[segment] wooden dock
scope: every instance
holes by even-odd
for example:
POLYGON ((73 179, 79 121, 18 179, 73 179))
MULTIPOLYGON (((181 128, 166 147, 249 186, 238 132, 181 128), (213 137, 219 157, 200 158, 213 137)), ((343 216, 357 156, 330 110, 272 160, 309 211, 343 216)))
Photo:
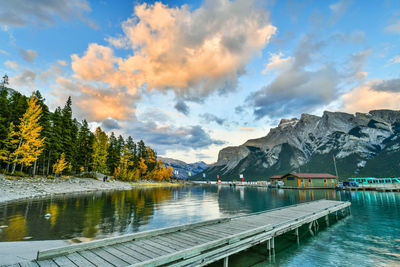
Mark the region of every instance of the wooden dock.
POLYGON ((164 265, 173 266, 203 266, 222 259, 224 260, 224 266, 228 266, 229 256, 262 243, 266 243, 266 255, 275 254, 275 237, 292 230, 299 240, 298 228, 306 224, 312 235, 318 224, 319 218, 329 225, 329 216, 338 219, 338 215, 344 216, 350 212, 350 202, 346 202, 326 200, 319 200, 256 213, 248 215, 229 218, 224 218, 196 223, 131 234, 41 251, 38 252, 36 261, 24 262, 14 266, 160 266, 164 265))

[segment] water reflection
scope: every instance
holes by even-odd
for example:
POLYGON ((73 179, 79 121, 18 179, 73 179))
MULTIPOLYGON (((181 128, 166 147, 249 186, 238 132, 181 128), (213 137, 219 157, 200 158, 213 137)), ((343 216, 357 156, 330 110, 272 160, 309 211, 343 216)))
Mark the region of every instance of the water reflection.
POLYGON ((318 199, 347 200, 352 202, 352 215, 319 232, 312 238, 306 231, 298 246, 291 235, 276 241, 280 247, 273 262, 266 261, 265 246, 244 252, 232 258, 229 266, 264 266, 268 265, 291 266, 331 266, 358 265, 362 266, 395 265, 400 262, 400 193, 368 192, 339 192, 332 190, 280 190, 261 188, 204 185, 202 186, 175 188, 160 188, 96 194, 17 203, 0 206, 0 224, 9 226, 0 230, 0 241, 19 241, 30 237, 35 240, 86 238, 87 240, 188 223, 227 216, 232 216, 266 210, 318 199), (47 213, 52 214, 49 219, 44 218, 47 213))
POLYGON ((138 231, 141 225, 148 223, 154 213, 154 209, 157 204, 170 199, 175 190, 167 188, 156 188, 149 190, 137 190, 109 193, 97 193, 92 195, 80 196, 72 198, 65 197, 46 200, 29 201, 25 203, 7 204, 0 206, 0 212, 3 216, 0 219, 0 225, 4 225, 9 227, 4 228, 0 234, 0 241, 18 241, 28 237, 34 240, 67 239, 78 237, 92 238, 97 237, 108 236, 114 233, 121 233, 138 231))

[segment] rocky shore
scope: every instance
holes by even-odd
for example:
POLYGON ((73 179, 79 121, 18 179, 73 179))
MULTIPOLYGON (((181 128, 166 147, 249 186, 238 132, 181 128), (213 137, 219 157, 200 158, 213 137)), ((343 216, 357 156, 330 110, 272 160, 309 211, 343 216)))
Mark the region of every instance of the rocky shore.
POLYGON ((24 199, 45 197, 53 195, 58 195, 70 193, 83 193, 96 191, 121 190, 128 190, 132 189, 132 185, 129 183, 118 181, 103 182, 102 180, 98 180, 87 178, 67 178, 69 179, 61 178, 50 179, 44 178, 24 178, 12 180, 7 180, 4 175, 0 175, 0 203, 24 199))

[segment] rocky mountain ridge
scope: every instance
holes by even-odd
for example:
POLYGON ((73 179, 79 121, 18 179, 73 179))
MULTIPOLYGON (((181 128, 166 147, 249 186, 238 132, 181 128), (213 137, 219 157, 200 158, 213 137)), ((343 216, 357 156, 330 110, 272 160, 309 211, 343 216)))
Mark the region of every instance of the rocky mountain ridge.
POLYGON ((209 167, 209 165, 202 161, 197 162, 193 163, 188 163, 190 164, 183 162, 183 161, 170 158, 161 157, 157 157, 157 159, 161 160, 167 167, 172 167, 174 171, 178 171, 178 174, 173 174, 179 178, 184 178, 184 179, 188 178, 188 173, 190 172, 192 176, 204 171, 205 170, 209 167))
POLYGON ((219 153, 217 162, 206 171, 208 177, 219 175, 228 179, 238 179, 240 173, 251 180, 257 180, 266 179, 275 174, 280 174, 291 171, 329 172, 335 174, 333 163, 333 156, 335 156, 340 177, 346 177, 362 175, 375 176, 384 175, 400 175, 400 165, 396 157, 400 152, 400 111, 388 110, 373 110, 367 113, 350 114, 341 112, 333 112, 325 111, 321 117, 303 113, 300 118, 282 119, 277 127, 272 129, 265 137, 249 140, 240 146, 223 148, 219 153), (389 159, 384 162, 378 162, 382 158, 389 159))

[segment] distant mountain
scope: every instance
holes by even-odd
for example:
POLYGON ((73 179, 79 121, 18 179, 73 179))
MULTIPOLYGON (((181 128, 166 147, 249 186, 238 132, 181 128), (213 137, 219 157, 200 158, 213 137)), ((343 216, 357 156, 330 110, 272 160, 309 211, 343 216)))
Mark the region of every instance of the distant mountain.
MULTIPOLYGON (((244 174, 245 180, 264 180, 273 175, 282 174, 293 171, 302 172, 327 172, 335 175, 333 155, 336 159, 339 178, 347 178, 353 176, 400 176, 400 111, 388 110, 374 110, 367 113, 350 114, 339 112, 324 112, 322 117, 302 113, 300 119, 282 119, 278 127, 274 128, 264 137, 250 140, 237 147, 226 147, 219 152, 218 161, 205 171, 207 177, 215 179, 218 173, 223 180, 239 179, 239 174, 244 174)), ((194 179, 202 178, 199 173, 194 179)))
POLYGON ((190 171, 192 176, 201 172, 205 170, 210 166, 205 163, 206 162, 201 161, 189 164, 179 160, 168 158, 161 157, 157 157, 157 159, 161 160, 168 167, 172 167, 174 171, 177 170, 179 175, 175 175, 179 178, 188 178, 188 174, 190 171))

